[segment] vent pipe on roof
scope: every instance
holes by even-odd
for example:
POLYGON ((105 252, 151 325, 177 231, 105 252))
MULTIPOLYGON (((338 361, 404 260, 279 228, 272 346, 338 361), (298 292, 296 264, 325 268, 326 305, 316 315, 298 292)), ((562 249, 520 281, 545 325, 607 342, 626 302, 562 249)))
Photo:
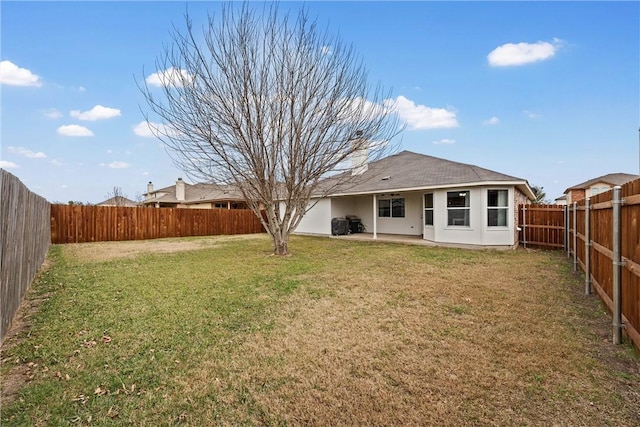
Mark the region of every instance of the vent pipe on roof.
POLYGON ((185 201, 185 184, 181 177, 176 182, 176 200, 179 201, 185 201))
POLYGON ((352 142, 351 167, 351 175, 358 175, 362 174, 368 170, 368 154, 367 141, 363 137, 363 131, 357 131, 355 137, 352 142))

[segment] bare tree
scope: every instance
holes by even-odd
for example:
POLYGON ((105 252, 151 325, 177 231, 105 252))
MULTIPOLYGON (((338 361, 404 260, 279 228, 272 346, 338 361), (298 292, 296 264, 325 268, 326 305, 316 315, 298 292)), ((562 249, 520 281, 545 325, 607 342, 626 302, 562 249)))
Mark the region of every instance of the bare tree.
POLYGON ((186 31, 172 30, 172 45, 166 48, 155 64, 160 86, 159 95, 147 80, 139 86, 153 115, 145 114, 148 125, 164 143, 177 166, 196 181, 234 184, 241 191, 249 206, 261 220, 273 242, 275 255, 287 255, 289 236, 309 208, 311 197, 325 197, 336 186, 356 177, 344 172, 351 156, 366 153, 370 161, 378 159, 391 149, 390 141, 401 131, 388 96, 386 102, 379 85, 372 89, 367 81, 367 70, 351 46, 321 30, 304 9, 295 17, 280 13, 276 4, 253 10, 247 2, 239 8, 230 4, 223 6, 218 20, 210 14, 202 33, 196 32, 189 14, 185 15, 186 31))
POLYGON ((114 186, 112 191, 106 194, 106 198, 107 200, 112 199, 113 201, 113 205, 118 206, 126 206, 127 204, 127 195, 123 193, 122 189, 118 186, 114 186))

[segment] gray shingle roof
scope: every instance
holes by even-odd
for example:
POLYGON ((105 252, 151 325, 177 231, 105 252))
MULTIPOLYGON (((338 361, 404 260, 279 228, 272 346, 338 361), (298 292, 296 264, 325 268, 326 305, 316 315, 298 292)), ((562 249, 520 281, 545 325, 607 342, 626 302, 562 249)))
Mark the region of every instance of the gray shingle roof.
MULTIPOLYGON (((331 194, 336 195, 363 193, 373 193, 393 190, 398 191, 413 189, 445 187, 459 185, 479 185, 485 183, 509 183, 520 186, 527 194, 528 183, 523 179, 503 174, 473 165, 461 163, 408 151, 403 151, 369 164, 367 172, 350 178, 348 183, 337 187, 331 194)), ((336 177, 328 179, 330 183, 336 177)), ((351 175, 350 171, 344 173, 351 175)))
POLYGON ((612 173, 610 174, 604 175, 584 182, 573 186, 566 189, 565 193, 571 190, 584 189, 588 188, 594 184, 599 183, 605 183, 611 185, 611 186, 622 185, 628 182, 639 178, 639 176, 625 173, 612 173))
POLYGON ((244 201, 244 197, 236 187, 230 185, 214 184, 202 184, 204 183, 192 184, 184 183, 185 187, 185 201, 178 201, 176 198, 176 187, 175 185, 156 190, 152 193, 167 193, 160 197, 145 200, 145 203, 154 203, 158 202, 169 203, 182 203, 186 204, 195 203, 201 203, 215 201, 244 201))

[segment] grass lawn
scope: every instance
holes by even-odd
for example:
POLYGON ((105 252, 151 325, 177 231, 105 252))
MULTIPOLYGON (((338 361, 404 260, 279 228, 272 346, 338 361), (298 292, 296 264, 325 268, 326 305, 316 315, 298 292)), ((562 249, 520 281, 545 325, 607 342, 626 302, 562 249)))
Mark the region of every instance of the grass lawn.
POLYGON ((48 259, 50 265, 35 282, 2 349, 2 426, 87 425, 381 425, 640 426, 640 361, 631 347, 611 345, 611 320, 595 296, 584 297, 582 278, 572 273, 564 254, 540 251, 474 251, 293 236, 290 257, 274 257, 266 235, 52 246, 48 259))

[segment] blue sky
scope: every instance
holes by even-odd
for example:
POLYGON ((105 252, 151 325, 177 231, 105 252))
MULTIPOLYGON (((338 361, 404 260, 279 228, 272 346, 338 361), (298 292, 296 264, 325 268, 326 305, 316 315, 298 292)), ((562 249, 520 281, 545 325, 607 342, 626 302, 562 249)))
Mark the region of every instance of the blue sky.
MULTIPOLYGON (((543 186, 549 199, 555 199, 568 187, 610 172, 639 173, 638 130, 640 123, 640 3, 636 2, 363 2, 306 2, 311 16, 353 45, 365 62, 372 83, 380 82, 397 102, 399 116, 407 123, 399 148, 457 161, 469 163, 528 180, 533 185, 543 186)), ((145 101, 136 84, 155 73, 154 62, 170 39, 171 26, 183 27, 186 2, 1 2, 0 62, 1 118, 0 166, 17 176, 33 191, 52 201, 100 202, 117 185, 133 200, 151 180, 157 188, 172 184, 182 173, 176 169, 161 145, 142 125, 145 101)), ((197 23, 220 8, 217 2, 188 2, 189 12, 197 23)), ((298 9, 302 3, 282 2, 281 10, 298 9)))

